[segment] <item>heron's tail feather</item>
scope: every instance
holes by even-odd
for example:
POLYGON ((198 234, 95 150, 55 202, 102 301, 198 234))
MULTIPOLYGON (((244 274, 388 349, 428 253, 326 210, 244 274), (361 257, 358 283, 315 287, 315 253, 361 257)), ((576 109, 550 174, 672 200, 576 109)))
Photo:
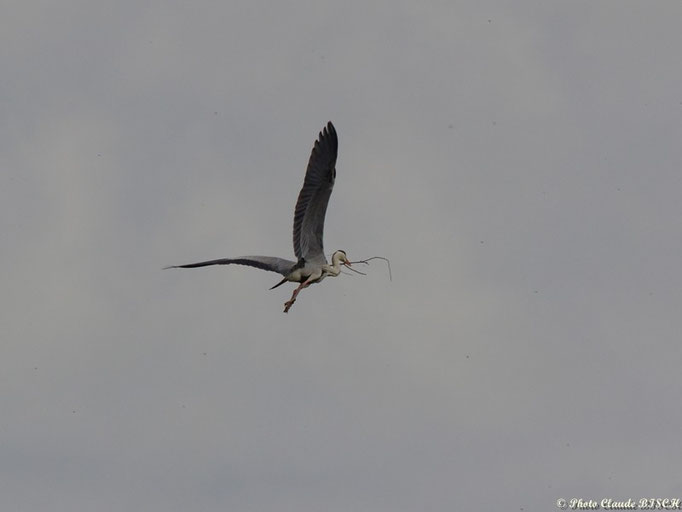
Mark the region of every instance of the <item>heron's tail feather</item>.
POLYGON ((287 282, 287 278, 286 277, 283 279, 278 283, 269 289, 272 290, 280 286, 286 282, 287 282))

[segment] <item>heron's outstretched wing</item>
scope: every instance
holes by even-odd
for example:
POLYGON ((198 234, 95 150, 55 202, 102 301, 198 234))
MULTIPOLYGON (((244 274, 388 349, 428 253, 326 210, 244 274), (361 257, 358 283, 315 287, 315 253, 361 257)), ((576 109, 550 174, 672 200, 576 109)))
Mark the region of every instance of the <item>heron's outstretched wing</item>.
POLYGON ((295 255, 308 261, 317 261, 326 262, 323 247, 323 233, 326 210, 334 184, 336 174, 335 165, 337 156, 338 144, 337 134, 332 123, 328 122, 327 126, 321 131, 318 139, 315 143, 310 157, 302 189, 299 194, 295 209, 293 233, 293 242, 295 255))
POLYGON ((174 268, 194 268, 215 265, 221 265, 236 264, 249 266, 278 273, 286 277, 296 264, 295 262, 277 257, 261 256, 243 256, 245 257, 219 259, 189 264, 165 267, 165 269, 174 268))

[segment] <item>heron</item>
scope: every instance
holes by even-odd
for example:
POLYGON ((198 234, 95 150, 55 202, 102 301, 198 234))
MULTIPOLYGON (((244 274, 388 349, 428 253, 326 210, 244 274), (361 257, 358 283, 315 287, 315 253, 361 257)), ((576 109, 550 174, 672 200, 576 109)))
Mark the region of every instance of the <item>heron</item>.
POLYGON ((301 290, 328 277, 335 277, 340 274, 342 266, 352 267, 344 249, 333 252, 330 265, 325 256, 323 246, 323 234, 326 211, 336 178, 336 163, 338 147, 337 133, 330 120, 320 133, 312 149, 303 184, 295 206, 293 228, 293 241, 294 251, 297 261, 271 256, 247 256, 218 259, 188 264, 171 266, 165 268, 195 268, 216 265, 224 265, 235 264, 248 266, 281 274, 284 278, 273 286, 271 290, 276 288, 287 282, 299 283, 288 302, 284 303, 284 313, 288 313, 301 290))

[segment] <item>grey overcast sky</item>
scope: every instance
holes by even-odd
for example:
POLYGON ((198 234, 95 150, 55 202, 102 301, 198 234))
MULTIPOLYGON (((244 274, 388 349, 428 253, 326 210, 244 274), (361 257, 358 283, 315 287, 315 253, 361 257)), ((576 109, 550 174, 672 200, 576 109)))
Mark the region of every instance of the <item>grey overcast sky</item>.
POLYGON ((0 18, 0 199, 2 290, 0 297, 0 511, 345 511, 554 510, 557 498, 682 497, 682 319, 682 64, 682 4, 677 1, 489 1, 97 2, 5 1, 0 18), (367 277, 342 275, 304 291, 288 316, 281 311, 293 285, 268 291, 279 276, 239 266, 162 272, 164 266, 249 253, 290 257, 293 209, 313 142, 328 119, 339 131, 338 175, 327 216, 325 250, 345 249, 353 260, 381 254, 392 261, 393 283, 381 261, 366 267, 367 277))

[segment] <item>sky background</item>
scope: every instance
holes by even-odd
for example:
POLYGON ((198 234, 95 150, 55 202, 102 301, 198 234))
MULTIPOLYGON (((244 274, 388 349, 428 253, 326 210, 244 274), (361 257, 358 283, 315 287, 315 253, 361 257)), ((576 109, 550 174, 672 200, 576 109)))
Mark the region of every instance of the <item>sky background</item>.
POLYGON ((4 1, 0 18, 0 282, 0 509, 4 511, 339 511, 555 510, 556 499, 682 497, 682 320, 682 68, 680 64, 682 4, 676 1, 367 2, 363 1, 96 2, 4 1), (345 249, 352 260, 381 255, 392 260, 393 282, 380 260, 363 269, 368 276, 340 276, 304 290, 288 316, 281 311, 294 286, 267 291, 280 277, 243 266, 161 271, 162 266, 251 253, 293 258, 291 234, 293 210, 313 142, 329 119, 340 134, 336 184, 327 213, 325 250, 345 249))

